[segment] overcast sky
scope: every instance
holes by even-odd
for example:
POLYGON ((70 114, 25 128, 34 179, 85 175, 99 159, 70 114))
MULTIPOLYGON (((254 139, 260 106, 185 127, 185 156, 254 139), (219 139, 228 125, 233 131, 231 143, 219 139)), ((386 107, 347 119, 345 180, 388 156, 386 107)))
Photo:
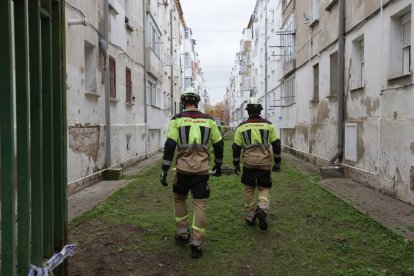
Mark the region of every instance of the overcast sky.
POLYGON ((230 75, 231 69, 234 63, 236 53, 239 49, 240 41, 243 29, 247 27, 250 17, 253 12, 256 0, 181 0, 184 16, 187 26, 191 28, 193 33, 193 37, 196 41, 196 50, 199 54, 208 92, 212 103, 223 100, 230 75))

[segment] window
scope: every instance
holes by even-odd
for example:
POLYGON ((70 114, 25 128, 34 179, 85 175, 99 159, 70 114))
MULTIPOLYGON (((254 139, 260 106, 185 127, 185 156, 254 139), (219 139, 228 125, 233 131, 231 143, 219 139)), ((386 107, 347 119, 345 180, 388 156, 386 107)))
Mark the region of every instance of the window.
POLYGON ((184 89, 185 89, 191 86, 192 85, 192 81, 191 77, 185 77, 184 80, 184 89))
POLYGON ((294 18, 293 14, 291 15, 290 15, 283 27, 283 32, 280 34, 281 44, 283 50, 283 54, 284 62, 288 62, 289 60, 293 59, 294 49, 294 34, 293 36, 294 30, 294 18))
POLYGON ((184 67, 187 68, 191 68, 191 66, 190 53, 186 52, 188 53, 185 53, 184 58, 184 67))
POLYGON ((390 45, 389 76, 390 78, 401 77, 399 76, 410 74, 411 70, 411 6, 408 7, 391 17, 390 36, 390 45))
POLYGON ((283 88, 283 95, 282 99, 284 103, 284 106, 287 106, 292 104, 295 103, 295 77, 293 76, 291 76, 284 81, 283 88))
POLYGON ((330 55, 330 95, 335 96, 338 94, 338 87, 339 89, 338 82, 338 52, 336 52, 330 55))
POLYGON ((352 49, 351 74, 351 89, 356 89, 360 88, 364 86, 365 77, 364 68, 364 38, 363 37, 357 39, 353 41, 352 45, 352 49))
POLYGON ((93 93, 97 93, 96 72, 96 62, 95 49, 94 45, 90 44, 89 42, 85 41, 84 44, 85 66, 84 74, 85 82, 84 80, 85 91, 93 93))
POLYGON ((401 17, 401 25, 402 31, 401 29, 402 51, 402 74, 408 74, 411 70, 410 71, 411 61, 411 53, 410 55, 411 49, 411 13, 409 13, 401 17))
POLYGON ((109 59, 109 68, 110 86, 110 97, 112 98, 116 98, 116 65, 115 58, 114 60, 111 56, 109 59))
POLYGON ((186 28, 185 33, 185 39, 190 39, 191 37, 191 30, 188 28, 186 28))
POLYGON ((151 20, 149 22, 148 41, 148 46, 151 47, 155 54, 159 57, 160 57, 161 48, 160 50, 161 42, 161 35, 159 30, 152 18, 150 16, 151 20))
POLYGON ((132 87, 131 70, 128 68, 126 68, 126 102, 128 103, 132 103, 132 87))
POLYGON ((314 24, 314 23, 319 21, 319 8, 320 4, 319 2, 321 1, 317 0, 312 0, 312 5, 311 9, 312 7, 311 25, 314 24))
POLYGON ((161 108, 162 103, 161 102, 161 89, 158 87, 156 87, 156 106, 160 108, 161 108))
POLYGON ((313 99, 314 101, 318 101, 319 99, 319 64, 315 64, 313 67, 313 99))
POLYGON ((147 97, 149 105, 156 106, 156 85, 154 83, 150 82, 148 82, 148 97, 147 97))

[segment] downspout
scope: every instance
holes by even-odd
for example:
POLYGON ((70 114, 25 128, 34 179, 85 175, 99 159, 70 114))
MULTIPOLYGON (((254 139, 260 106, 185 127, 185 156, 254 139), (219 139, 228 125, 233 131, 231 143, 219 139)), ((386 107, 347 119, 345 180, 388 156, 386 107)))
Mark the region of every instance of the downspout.
POLYGON ((105 102, 105 162, 105 167, 107 168, 111 167, 111 137, 110 114, 110 90, 109 67, 109 0, 105 0, 104 3, 104 42, 101 43, 101 48, 102 48, 105 61, 104 72, 105 96, 104 98, 105 102))
POLYGON ((337 124, 338 136, 337 151, 333 157, 329 161, 330 165, 333 165, 336 160, 342 157, 343 153, 343 147, 344 119, 344 103, 345 88, 344 83, 345 61, 345 0, 339 0, 339 20, 338 43, 338 98, 338 117, 337 124))
POLYGON ((142 9, 144 13, 143 18, 143 49, 144 53, 143 57, 144 69, 144 114, 145 134, 146 134, 145 145, 145 155, 147 159, 149 156, 149 151, 148 147, 149 143, 148 119, 147 95, 147 50, 146 43, 147 45, 146 32, 146 25, 147 19, 146 2, 148 1, 142 1, 142 9))

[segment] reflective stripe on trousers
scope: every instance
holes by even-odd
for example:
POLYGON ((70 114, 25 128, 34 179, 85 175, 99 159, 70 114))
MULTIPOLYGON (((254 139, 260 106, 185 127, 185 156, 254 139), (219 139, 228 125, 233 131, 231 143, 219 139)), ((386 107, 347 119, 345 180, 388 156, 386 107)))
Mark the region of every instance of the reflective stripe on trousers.
POLYGON ((193 199, 194 214, 193 218, 192 229, 192 239, 191 244, 196 245, 194 246, 199 246, 202 244, 205 234, 205 210, 206 200, 204 199, 193 199))
POLYGON ((270 189, 259 186, 258 186, 259 194, 258 206, 266 213, 268 213, 270 197, 270 189))
POLYGON ((175 192, 173 196, 174 208, 174 212, 176 224, 176 234, 178 235, 186 233, 188 233, 188 226, 187 222, 188 212, 187 208, 186 203, 187 196, 182 196, 176 193, 175 192))
POLYGON ((245 205, 246 219, 250 221, 253 221, 255 214, 255 200, 254 196, 255 190, 257 188, 247 185, 245 185, 245 205))

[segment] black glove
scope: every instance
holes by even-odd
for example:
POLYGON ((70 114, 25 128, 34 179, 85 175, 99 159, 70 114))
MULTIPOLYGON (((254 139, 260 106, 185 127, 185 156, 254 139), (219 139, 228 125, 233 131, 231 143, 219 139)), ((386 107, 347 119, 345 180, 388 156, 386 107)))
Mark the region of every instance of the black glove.
POLYGON ((281 168, 280 163, 275 163, 272 169, 273 172, 280 172, 281 170, 281 168))
POLYGON ((213 172, 215 173, 212 175, 218 177, 222 175, 222 171, 221 164, 215 164, 213 168, 213 172))
POLYGON ((163 171, 160 176, 160 183, 164 186, 168 186, 168 184, 166 180, 167 176, 168 171, 167 173, 167 171, 163 171))
POLYGON ((237 175, 241 174, 240 173, 240 165, 238 164, 236 165, 234 165, 233 172, 237 175))

